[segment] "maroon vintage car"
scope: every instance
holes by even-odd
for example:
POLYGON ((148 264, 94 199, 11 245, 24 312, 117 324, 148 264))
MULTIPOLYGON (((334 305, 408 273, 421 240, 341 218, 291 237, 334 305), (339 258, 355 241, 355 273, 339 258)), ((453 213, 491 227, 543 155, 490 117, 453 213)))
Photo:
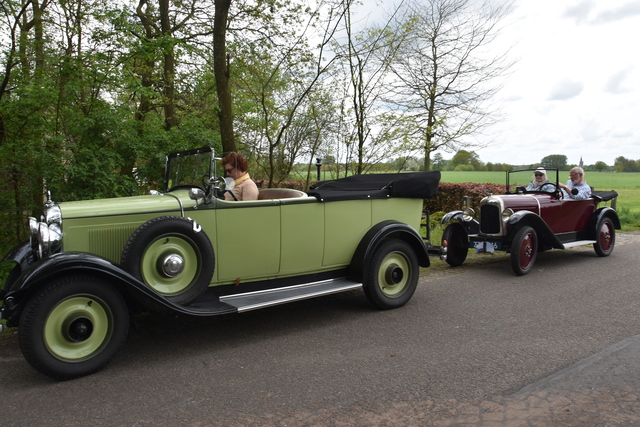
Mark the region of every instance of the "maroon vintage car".
POLYGON ((537 253, 554 248, 562 249, 591 244, 598 256, 610 256, 615 244, 615 230, 621 227, 615 208, 617 193, 613 191, 592 191, 590 199, 574 200, 564 197, 558 185, 558 170, 547 170, 547 176, 555 174, 555 180, 543 187, 548 191, 527 191, 525 185, 530 181, 534 170, 526 169, 507 173, 506 195, 490 195, 481 200, 478 215, 466 202, 463 210, 449 212, 442 218, 442 224, 448 224, 443 232, 442 243, 447 249, 446 262, 452 266, 459 266, 465 261, 469 248, 473 248, 478 252, 492 253, 496 251, 510 252, 511 266, 516 275, 528 274, 535 261, 537 253))

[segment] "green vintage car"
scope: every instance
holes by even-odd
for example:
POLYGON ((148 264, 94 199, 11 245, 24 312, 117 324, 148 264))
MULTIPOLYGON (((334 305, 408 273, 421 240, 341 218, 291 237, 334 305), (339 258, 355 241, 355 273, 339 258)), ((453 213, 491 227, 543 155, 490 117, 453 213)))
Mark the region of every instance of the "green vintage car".
POLYGON ((130 315, 144 311, 169 311, 194 316, 209 316, 235 313, 362 287, 371 304, 381 309, 397 308, 408 302, 416 288, 420 266, 430 266, 427 245, 419 233, 424 198, 436 196, 440 172, 365 175, 318 183, 307 192, 290 189, 262 189, 257 201, 224 201, 225 181, 215 173, 218 160, 210 147, 169 154, 166 161, 166 189, 143 196, 59 203, 47 200, 41 220, 30 218, 31 241, 14 248, 3 260, 15 264, 0 293, 0 318, 9 326, 18 328, 19 343, 26 360, 37 370, 56 379, 69 379, 97 372, 112 359, 127 337, 130 315))

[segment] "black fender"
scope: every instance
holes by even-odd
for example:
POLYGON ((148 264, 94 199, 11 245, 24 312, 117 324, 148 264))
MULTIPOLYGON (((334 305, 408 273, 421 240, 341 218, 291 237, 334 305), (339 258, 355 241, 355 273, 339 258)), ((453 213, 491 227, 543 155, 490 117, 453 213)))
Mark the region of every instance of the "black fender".
POLYGON ((29 240, 14 247, 12 250, 8 252, 2 260, 2 262, 8 261, 17 263, 20 267, 21 271, 24 271, 31 264, 35 261, 32 249, 29 240))
MULTIPOLYGON (((138 306, 154 311, 171 311, 189 315, 206 316, 214 314, 173 303, 162 296, 156 293, 142 282, 111 261, 95 255, 84 253, 64 252, 56 254, 33 263, 18 277, 5 297, 5 306, 12 312, 11 316, 15 319, 24 304, 32 294, 55 278, 69 274, 87 274, 101 276, 122 293, 130 307, 138 306)), ((230 307, 228 313, 237 312, 237 309, 230 307)), ((223 314, 219 310, 216 314, 223 314)))
POLYGON ((531 226, 536 232, 540 240, 554 248, 564 249, 564 246, 555 234, 538 214, 527 210, 522 210, 517 212, 516 212, 508 219, 507 223, 509 226, 507 233, 507 241, 512 242, 517 231, 524 226, 531 226))
POLYGON ((365 235, 361 240, 353 256, 350 264, 347 270, 347 275, 351 280, 361 281, 366 267, 370 262, 374 252, 380 243, 391 238, 396 238, 406 241, 415 250, 420 267, 429 267, 430 263, 427 248, 423 239, 415 229, 408 225, 403 223, 391 220, 387 220, 379 223, 369 229, 365 235))
POLYGON ((451 222, 456 222, 460 224, 464 228, 468 235, 474 235, 479 233, 479 223, 475 218, 470 221, 463 221, 463 215, 464 217, 463 211, 458 210, 456 211, 452 211, 445 214, 440 221, 441 225, 447 224, 451 222))
POLYGON ((603 218, 607 217, 611 219, 614 225, 614 228, 617 230, 621 229, 620 221, 616 211, 610 207, 602 207, 595 211, 590 219, 588 226, 587 234, 588 238, 592 240, 596 240, 596 228, 597 226, 603 218))

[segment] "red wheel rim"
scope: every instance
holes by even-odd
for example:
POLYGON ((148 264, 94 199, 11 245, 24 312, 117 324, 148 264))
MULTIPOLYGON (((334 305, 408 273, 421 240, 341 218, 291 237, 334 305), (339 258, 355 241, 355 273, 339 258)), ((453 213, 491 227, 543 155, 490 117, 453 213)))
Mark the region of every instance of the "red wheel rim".
POLYGON ((612 225, 608 222, 604 222, 600 230, 598 238, 601 249, 606 252, 611 248, 612 242, 612 225))
POLYGON ((519 263, 522 270, 528 270, 533 263, 536 249, 536 243, 532 233, 527 233, 522 242, 519 249, 519 263))

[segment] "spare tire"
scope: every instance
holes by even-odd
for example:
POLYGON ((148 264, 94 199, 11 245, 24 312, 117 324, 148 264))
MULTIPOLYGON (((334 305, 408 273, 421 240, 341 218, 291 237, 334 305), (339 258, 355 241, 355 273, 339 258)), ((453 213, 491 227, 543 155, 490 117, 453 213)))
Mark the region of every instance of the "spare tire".
POLYGON ((163 216, 151 220, 141 225, 129 238, 122 253, 121 262, 123 268, 135 277, 139 279, 156 292, 174 303, 185 305, 193 301, 205 292, 211 281, 213 275, 215 262, 214 253, 210 240, 204 231, 191 219, 173 216, 163 216))

